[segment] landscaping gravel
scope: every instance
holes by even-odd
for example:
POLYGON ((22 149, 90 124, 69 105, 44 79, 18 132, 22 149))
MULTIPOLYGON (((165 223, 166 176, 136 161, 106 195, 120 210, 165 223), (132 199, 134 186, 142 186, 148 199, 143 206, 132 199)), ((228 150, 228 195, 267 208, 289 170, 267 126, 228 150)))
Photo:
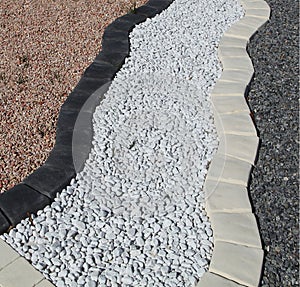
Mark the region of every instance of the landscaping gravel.
POLYGON ((30 220, 24 220, 2 238, 10 244, 57 286, 177 286, 194 286, 208 268, 213 246, 212 230, 204 209, 203 184, 209 163, 217 149, 218 143, 209 94, 222 70, 217 56, 217 45, 224 31, 243 16, 243 8, 234 0, 212 0, 208 6, 206 1, 192 0, 177 0, 158 16, 139 25, 131 34, 131 54, 113 81, 104 99, 94 113, 94 129, 93 148, 83 170, 69 186, 59 194, 53 203, 38 214, 30 225, 30 220))
MULTIPOLYGON (((101 41, 104 29, 113 19, 128 13, 133 6, 134 0, 61 0, 57 1, 39 0, 23 1, 7 0, 0 2, 0 104, 0 192, 3 192, 20 182, 27 176, 44 163, 54 145, 57 118, 61 106, 71 91, 78 82, 84 69, 91 63, 101 48, 101 41)), ((144 4, 147 0, 135 1, 138 6, 144 4)))
POLYGON ((252 175, 252 181, 250 185, 250 193, 253 205, 259 222, 260 230, 265 249, 265 264, 261 284, 264 287, 274 286, 278 287, 299 286, 299 149, 299 12, 298 1, 266 0, 271 8, 271 19, 250 42, 248 49, 255 68, 255 75, 248 98, 255 120, 261 141, 258 159, 252 175))

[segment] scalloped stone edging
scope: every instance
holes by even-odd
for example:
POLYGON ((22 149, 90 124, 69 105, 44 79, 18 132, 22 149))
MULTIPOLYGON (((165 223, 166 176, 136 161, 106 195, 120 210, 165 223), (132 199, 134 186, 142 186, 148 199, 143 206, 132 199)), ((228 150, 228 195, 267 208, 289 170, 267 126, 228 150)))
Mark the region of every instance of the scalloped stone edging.
POLYGON ((259 140, 245 97, 248 85, 252 78, 254 71, 251 60, 246 50, 247 43, 256 31, 270 18, 270 8, 264 0, 239 0, 245 11, 245 16, 226 31, 220 42, 218 53, 223 66, 223 72, 211 94, 217 131, 220 141, 218 151, 211 163, 205 183, 204 189, 206 197, 206 210, 211 221, 214 234, 214 248, 209 270, 202 278, 197 287, 230 287, 247 286, 255 287, 259 286, 264 254, 262 249, 260 236, 255 216, 252 212, 251 204, 248 197, 247 187, 250 174, 255 161, 259 140))

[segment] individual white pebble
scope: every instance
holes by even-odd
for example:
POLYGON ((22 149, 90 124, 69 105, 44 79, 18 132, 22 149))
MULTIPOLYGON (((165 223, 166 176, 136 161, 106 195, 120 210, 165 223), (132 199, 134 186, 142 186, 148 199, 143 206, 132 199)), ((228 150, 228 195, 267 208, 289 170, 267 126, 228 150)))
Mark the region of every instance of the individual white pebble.
POLYGON ((172 223, 173 222, 169 219, 167 218, 166 217, 163 221, 162 229, 163 227, 164 229, 170 227, 172 223))
POLYGON ((133 278, 128 276, 125 276, 121 279, 123 284, 129 285, 133 283, 133 278))
POLYGON ((212 229, 207 227, 208 228, 205 228, 206 233, 208 237, 212 236, 213 234, 212 229))
POLYGON ((132 238, 134 237, 136 233, 136 229, 134 228, 130 228, 128 231, 128 235, 131 239, 132 238))
POLYGON ((125 251, 124 250, 122 247, 118 247, 114 249, 113 252, 114 257, 118 257, 122 255, 121 254, 125 251))
POLYGON ((64 280, 60 280, 62 279, 56 281, 56 286, 59 287, 64 287, 65 285, 65 284, 64 280))
POLYGON ((161 228, 161 227, 158 223, 154 223, 153 228, 154 233, 157 233, 161 228))
POLYGON ((141 237, 137 237, 136 240, 136 244, 139 246, 144 246, 145 242, 143 238, 141 237))
POLYGON ((61 260, 57 258, 52 258, 51 261, 55 266, 60 266, 61 264, 61 260))
POLYGON ((164 276, 169 273, 170 269, 170 267, 168 266, 162 266, 160 270, 161 270, 161 271, 164 276))
POLYGON ((100 275, 98 279, 98 282, 101 284, 105 284, 107 279, 106 278, 104 275, 100 275))
POLYGON ((82 230, 81 231, 85 229, 86 227, 85 223, 77 220, 76 220, 74 221, 73 222, 74 226, 78 228, 78 230, 82 230))

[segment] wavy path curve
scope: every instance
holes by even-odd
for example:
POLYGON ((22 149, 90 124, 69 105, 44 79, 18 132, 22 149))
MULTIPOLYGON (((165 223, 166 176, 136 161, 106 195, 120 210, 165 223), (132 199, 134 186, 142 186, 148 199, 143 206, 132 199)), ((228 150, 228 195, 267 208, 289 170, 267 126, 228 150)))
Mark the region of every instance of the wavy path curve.
POLYGON ((223 36, 219 46, 219 56, 223 66, 223 73, 211 95, 214 106, 215 119, 217 126, 217 130, 220 141, 217 154, 213 159, 205 182, 206 202, 206 208, 211 221, 214 233, 214 249, 211 263, 209 268, 209 272, 204 275, 198 287, 221 286, 259 286, 263 261, 263 252, 258 228, 255 216, 252 212, 251 204, 248 197, 247 187, 252 167, 255 163, 259 139, 245 97, 248 85, 254 73, 252 62, 246 50, 248 42, 253 35, 270 18, 270 9, 267 3, 263 1, 241 0, 240 1, 245 10, 245 17, 232 26, 223 36))

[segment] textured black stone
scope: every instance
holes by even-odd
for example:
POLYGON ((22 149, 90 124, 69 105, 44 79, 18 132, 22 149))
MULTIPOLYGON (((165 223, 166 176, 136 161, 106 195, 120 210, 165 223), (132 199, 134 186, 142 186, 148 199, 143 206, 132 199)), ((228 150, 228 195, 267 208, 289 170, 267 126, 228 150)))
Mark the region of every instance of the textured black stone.
POLYGON ((109 63, 118 68, 119 69, 120 69, 124 62, 126 57, 128 56, 128 53, 121 53, 117 52, 101 51, 96 57, 94 61, 97 63, 100 62, 104 62, 109 63))
POLYGON ((50 203, 50 199, 46 196, 23 184, 19 184, 11 189, 0 195, 0 208, 5 215, 9 220, 12 225, 16 225, 23 219, 43 208, 50 203))
POLYGON ((55 144, 61 146, 67 146, 67 145, 71 147, 72 143, 72 141, 74 125, 72 126, 67 126, 61 129, 58 128, 56 134, 56 140, 55 144))
POLYGON ((62 106, 59 115, 58 122, 58 126, 61 126, 61 124, 69 126, 75 123, 76 117, 76 111, 79 112, 86 101, 90 96, 90 95, 96 91, 104 85, 111 81, 111 76, 103 78, 97 78, 96 69, 102 70, 103 66, 108 66, 110 70, 108 70, 107 74, 114 76, 113 71, 117 67, 114 67, 108 63, 103 63, 103 60, 98 63, 92 63, 94 64, 91 68, 91 70, 88 70, 86 75, 82 78, 78 84, 70 94, 62 106))
POLYGON ((112 80, 114 76, 118 70, 117 68, 107 63, 92 63, 85 71, 84 73, 84 77, 88 78, 99 79, 107 79, 112 80))
POLYGON ((74 165, 76 172, 80 172, 82 169, 85 162, 88 157, 92 144, 92 137, 93 133, 92 124, 92 119, 95 107, 99 105, 101 100, 103 99, 104 95, 108 90, 111 83, 108 83, 104 85, 93 94, 89 98, 84 105, 78 117, 73 131, 72 146, 72 153, 73 157, 74 165))
POLYGON ((56 144, 50 153, 45 163, 46 165, 57 166, 65 170, 69 170, 73 168, 74 168, 73 162, 72 149, 70 149, 70 145, 64 145, 56 143, 56 144))
POLYGON ((131 20, 123 19, 119 18, 113 22, 109 25, 107 26, 106 30, 122 30, 128 32, 132 30, 136 24, 136 22, 131 20))
POLYGON ((161 11, 167 8, 173 1, 172 0, 168 1, 170 0, 150 0, 144 5, 147 6, 148 6, 161 10, 161 11))
POLYGON ((121 35, 121 36, 120 40, 121 39, 123 40, 126 34, 126 38, 128 39, 128 36, 131 30, 119 28, 119 29, 111 24, 105 28, 103 36, 107 35, 114 36, 114 33, 118 33, 116 34, 121 35))
POLYGON ((72 134, 73 128, 76 122, 78 115, 81 111, 82 108, 91 95, 105 84, 110 83, 109 79, 97 81, 85 79, 80 80, 81 85, 77 85, 77 89, 73 91, 63 105, 60 111, 57 122, 56 135, 56 142, 63 145, 72 144, 72 134), (79 90, 82 88, 83 89, 85 85, 86 91, 79 90), (65 140, 63 139, 64 135, 67 136, 65 140), (90 89, 88 94, 87 89, 90 89))
POLYGON ((81 108, 85 103, 89 97, 90 95, 84 93, 79 91, 73 92, 75 91, 72 91, 62 106, 59 114, 59 118, 61 118, 63 117, 63 113, 68 112, 70 112, 79 111, 81 108))
POLYGON ((123 16, 122 16, 116 20, 117 22, 120 21, 125 21, 130 22, 136 25, 137 24, 138 24, 145 21, 148 18, 144 15, 140 15, 135 13, 129 13, 127 14, 123 16))
POLYGON ((90 95, 93 93, 104 84, 110 81, 112 79, 108 78, 104 79, 90 78, 86 77, 88 76, 83 76, 80 80, 76 87, 75 87, 73 91, 75 92, 79 92, 86 95, 90 95))
POLYGON ((159 9, 149 6, 142 6, 138 8, 135 11, 135 13, 139 15, 143 15, 148 17, 150 18, 155 16, 156 15, 160 12, 161 12, 161 9, 159 9))
POLYGON ((0 211, 0 234, 2 234, 8 231, 9 228, 11 224, 8 220, 7 218, 1 210, 0 211))
POLYGON ((114 29, 106 29, 104 32, 103 36, 103 40, 101 41, 105 41, 107 39, 116 39, 120 41, 127 41, 129 44, 129 32, 127 31, 118 30, 114 29))
POLYGON ((74 166, 77 173, 81 171, 83 169, 85 161, 86 161, 88 157, 91 150, 92 144, 91 145, 93 132, 91 129, 85 129, 81 131, 80 132, 81 140, 79 141, 74 140, 72 146, 73 162, 74 166))
POLYGON ((84 114, 89 113, 86 117, 86 119, 90 119, 96 107, 100 102, 103 98, 103 94, 99 95, 98 91, 94 93, 98 96, 91 98, 91 95, 88 99, 84 100, 81 98, 76 98, 72 101, 69 102, 67 106, 62 107, 57 123, 56 135, 56 142, 61 141, 61 137, 64 136, 59 133, 65 133, 68 138, 68 132, 72 131, 80 113, 84 114))
POLYGON ((80 109, 77 110, 73 109, 74 110, 67 110, 65 109, 61 112, 60 112, 57 123, 56 136, 57 134, 56 139, 60 132, 64 132, 67 130, 73 130, 73 128, 74 126, 79 113, 80 109))
POLYGON ((64 167, 60 167, 55 165, 49 164, 45 164, 39 168, 25 179, 24 179, 23 183, 29 186, 50 198, 54 199, 57 193, 62 191, 62 189, 69 185, 71 180, 75 175, 75 169, 73 168, 68 169, 64 169, 64 167))
POLYGON ((269 22, 265 24, 251 40, 248 46, 248 50, 255 69, 255 73, 248 97, 249 105, 253 113, 257 128, 260 134, 261 144, 257 162, 255 166, 249 188, 250 196, 257 218, 265 252, 265 261, 261 283, 260 287, 286 287, 299 286, 299 2, 292 0, 265 0, 271 6, 271 17, 269 22))
POLYGON ((117 40, 113 38, 104 37, 102 43, 102 48, 104 51, 115 52, 124 53, 129 54, 129 40, 123 41, 117 40))

